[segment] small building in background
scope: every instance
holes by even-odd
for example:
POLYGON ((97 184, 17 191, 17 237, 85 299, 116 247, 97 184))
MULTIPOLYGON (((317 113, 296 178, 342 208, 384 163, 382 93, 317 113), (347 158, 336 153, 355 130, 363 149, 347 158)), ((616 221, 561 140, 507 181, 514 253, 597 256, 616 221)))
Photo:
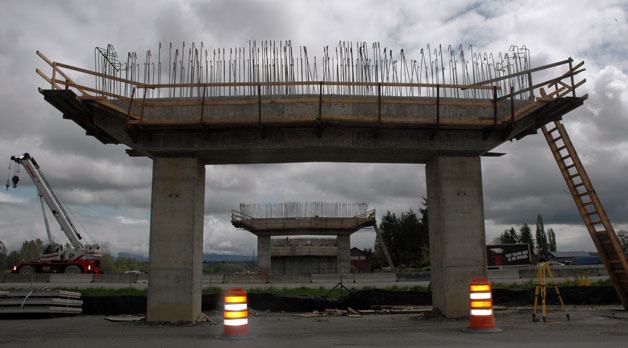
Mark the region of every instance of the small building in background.
POLYGON ((557 251, 549 253, 549 260, 563 263, 567 265, 589 265, 602 264, 601 257, 595 253, 591 252, 581 251, 557 251))
POLYGON ((370 264, 368 258, 368 254, 364 251, 354 246, 351 250, 351 266, 353 271, 360 273, 366 273, 370 271, 370 264))

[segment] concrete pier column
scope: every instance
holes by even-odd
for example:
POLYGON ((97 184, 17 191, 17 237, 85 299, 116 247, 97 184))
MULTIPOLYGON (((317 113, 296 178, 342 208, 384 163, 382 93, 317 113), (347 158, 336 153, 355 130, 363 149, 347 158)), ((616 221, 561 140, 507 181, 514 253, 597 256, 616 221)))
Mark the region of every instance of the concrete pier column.
POLYGON ((202 260, 205 170, 204 164, 195 158, 154 158, 153 163, 153 173, 150 230, 149 265, 149 278, 147 312, 147 321, 179 321, 194 322, 198 319, 201 312, 202 278, 202 260))
POLYGON ((351 263, 350 240, 350 234, 337 234, 337 273, 351 273, 351 263))
POLYGON ((479 157, 441 157, 437 156, 427 162, 426 171, 430 249, 431 267, 431 279, 433 307, 449 318, 467 316, 469 299, 468 284, 473 277, 485 277, 487 273, 482 184, 481 162, 479 157))
POLYGON ((271 239, 270 235, 258 235, 258 266, 257 268, 260 275, 270 276, 271 272, 271 239))

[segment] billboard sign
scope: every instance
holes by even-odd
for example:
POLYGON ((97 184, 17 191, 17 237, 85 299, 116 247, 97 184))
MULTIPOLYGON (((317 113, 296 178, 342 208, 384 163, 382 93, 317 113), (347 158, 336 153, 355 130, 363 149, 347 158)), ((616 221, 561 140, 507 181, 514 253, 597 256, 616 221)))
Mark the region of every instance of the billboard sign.
POLYGON ((531 264, 531 254, 529 244, 500 244, 498 245, 487 245, 487 259, 489 267, 494 266, 526 265, 531 264))

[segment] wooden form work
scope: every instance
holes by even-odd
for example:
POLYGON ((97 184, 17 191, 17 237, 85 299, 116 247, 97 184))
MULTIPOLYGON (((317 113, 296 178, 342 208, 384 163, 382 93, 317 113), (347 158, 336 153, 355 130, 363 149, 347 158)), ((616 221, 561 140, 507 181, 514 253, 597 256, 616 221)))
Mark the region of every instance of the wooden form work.
POLYGON ((347 122, 377 127, 466 126, 478 126, 487 127, 513 123, 540 108, 553 98, 565 96, 567 91, 575 96, 575 89, 587 80, 574 83, 574 76, 584 71, 582 62, 573 67, 571 58, 558 62, 470 85, 421 83, 381 83, 318 81, 284 82, 200 83, 160 84, 148 84, 113 76, 66 64, 52 61, 39 51, 37 53, 52 69, 51 78, 37 68, 37 73, 50 84, 52 89, 73 89, 77 91, 79 99, 92 100, 125 115, 129 126, 154 126, 183 127, 198 126, 203 127, 284 126, 292 124, 290 120, 276 124, 264 121, 262 106, 270 104, 310 103, 318 106, 318 116, 314 121, 297 123, 295 119, 294 125, 308 125, 321 126, 326 123, 340 123, 347 122), (223 122, 213 120, 206 115, 209 105, 258 105, 257 121, 244 123, 231 121, 223 122), (335 118, 323 115, 322 105, 332 102, 350 104, 377 104, 378 113, 376 122, 366 117, 355 116, 335 118), (157 106, 162 107, 191 106, 200 106, 200 113, 197 120, 153 120, 144 118, 144 108, 157 106), (434 105, 434 115, 418 115, 415 119, 399 122, 382 118, 382 105, 389 104, 424 105, 434 105), (84 75, 81 77, 94 77, 127 84, 132 90, 130 97, 77 83, 68 76, 69 71, 84 75), (446 106, 492 108, 492 113, 481 119, 457 120, 442 120, 441 109, 446 106), (295 98, 279 98, 275 95, 262 95, 262 89, 271 86, 310 86, 314 89, 318 88, 318 95, 302 95, 295 98), (202 96, 195 98, 147 98, 148 91, 159 89, 180 89, 183 88, 196 88, 202 91, 202 96), (323 93, 325 86, 369 87, 377 91, 377 95, 362 97, 328 95, 323 93), (382 96, 381 89, 388 87, 431 88, 435 94, 428 98, 407 96, 401 97, 382 96), (258 92, 250 98, 209 97, 205 95, 207 89, 220 87, 249 88, 258 92), (517 110, 514 101, 527 93, 534 99, 534 90, 541 87, 557 85, 562 87, 549 95, 543 95, 517 110), (472 90, 483 91, 493 98, 470 98, 464 100, 441 97, 441 92, 453 90, 472 90), (568 71, 556 77, 537 84, 532 84, 532 73, 543 71, 564 65, 569 65, 568 71), (498 85, 507 79, 524 77, 528 79, 530 87, 519 90, 501 91, 498 85), (498 107, 502 102, 510 112, 498 116, 498 107), (126 110, 110 102, 116 100, 129 104, 126 110), (139 115, 132 112, 133 106, 139 105, 139 115))

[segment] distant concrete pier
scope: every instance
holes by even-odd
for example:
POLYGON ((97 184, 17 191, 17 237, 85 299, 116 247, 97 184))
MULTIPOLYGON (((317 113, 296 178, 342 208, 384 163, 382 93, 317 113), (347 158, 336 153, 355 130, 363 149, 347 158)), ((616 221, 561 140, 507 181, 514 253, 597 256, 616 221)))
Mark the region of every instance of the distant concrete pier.
POLYGON ((351 273, 350 235, 362 228, 371 226, 376 223, 374 210, 367 211, 367 203, 326 203, 322 202, 308 203, 292 203, 241 204, 240 211, 232 211, 232 224, 236 227, 245 229, 258 237, 258 273, 270 277, 272 273, 273 264, 280 264, 283 269, 289 269, 292 274, 296 268, 302 269, 298 273, 307 274, 308 270, 319 269, 318 273, 351 273), (318 240, 319 246, 314 246, 295 241, 281 246, 276 242, 274 247, 270 236, 301 236, 299 235, 336 236, 335 247, 318 240), (319 264, 323 264, 324 272, 320 272, 319 264), (334 263, 332 268, 328 264, 329 258, 334 263), (282 249, 283 253, 278 250, 273 256, 273 249, 282 249), (330 255, 329 250, 334 250, 336 254, 330 255), (309 256, 309 260, 303 259, 309 256))

